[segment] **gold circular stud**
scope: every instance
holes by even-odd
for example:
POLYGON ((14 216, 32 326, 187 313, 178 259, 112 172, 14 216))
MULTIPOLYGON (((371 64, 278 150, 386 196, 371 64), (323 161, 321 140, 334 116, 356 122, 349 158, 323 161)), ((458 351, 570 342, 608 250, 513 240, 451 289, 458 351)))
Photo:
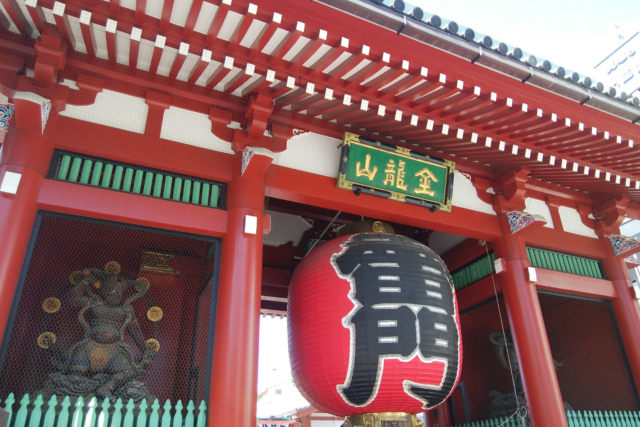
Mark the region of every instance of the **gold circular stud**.
POLYGON ((163 315, 163 310, 159 307, 155 306, 148 309, 147 314, 148 319, 152 322, 156 322, 162 319, 163 315))
POLYGON ((61 308, 61 301, 57 298, 53 297, 49 297, 43 301, 42 307, 45 312, 50 314, 55 313, 61 308))
POLYGON ((160 344, 158 340, 152 338, 147 340, 146 341, 146 349, 150 351, 153 351, 158 352, 160 348, 160 344))
POLYGON ((375 233, 384 233, 385 231, 385 227, 383 223, 379 221, 375 221, 372 225, 372 231, 375 233))
POLYGON ((111 274, 116 275, 120 273, 121 269, 121 267, 119 263, 115 261, 109 261, 105 266, 104 270, 107 274, 111 274))
POLYGON ((48 349, 52 345, 56 343, 57 339, 56 335, 54 333, 50 332, 44 332, 39 336, 37 340, 38 346, 44 349, 48 349))
POLYGON ((141 277, 136 279, 137 282, 139 282, 139 285, 134 285, 134 290, 135 288, 136 292, 141 292, 143 289, 148 290, 150 287, 150 282, 147 278, 141 277))

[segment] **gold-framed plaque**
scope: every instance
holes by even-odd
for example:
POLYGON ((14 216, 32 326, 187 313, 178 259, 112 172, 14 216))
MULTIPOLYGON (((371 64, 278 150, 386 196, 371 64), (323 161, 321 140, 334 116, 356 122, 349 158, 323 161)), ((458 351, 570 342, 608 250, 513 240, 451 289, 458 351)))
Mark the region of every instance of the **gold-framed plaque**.
POLYGON ((402 147, 345 132, 342 148, 337 184, 338 188, 354 191, 358 194, 369 194, 415 205, 427 207, 433 211, 438 210, 445 212, 451 212, 455 162, 427 155, 402 147))

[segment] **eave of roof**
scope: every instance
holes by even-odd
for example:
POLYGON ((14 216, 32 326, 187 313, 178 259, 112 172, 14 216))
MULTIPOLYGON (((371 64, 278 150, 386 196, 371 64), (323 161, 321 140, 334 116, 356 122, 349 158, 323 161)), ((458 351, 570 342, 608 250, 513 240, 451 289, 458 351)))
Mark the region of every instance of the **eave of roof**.
POLYGON ((409 8, 397 6, 405 2, 396 0, 389 6, 388 1, 344 0, 317 0, 318 2, 418 41, 505 75, 561 96, 629 121, 635 124, 640 121, 640 99, 636 97, 630 98, 625 93, 617 94, 614 88, 605 89, 604 85, 576 72, 568 73, 563 67, 555 66, 548 60, 540 61, 532 55, 526 55, 517 47, 511 49, 504 43, 494 41, 491 37, 478 35, 471 28, 459 27, 453 20, 442 30, 442 20, 434 14, 426 17, 420 8, 413 7, 410 13, 404 13, 409 8))

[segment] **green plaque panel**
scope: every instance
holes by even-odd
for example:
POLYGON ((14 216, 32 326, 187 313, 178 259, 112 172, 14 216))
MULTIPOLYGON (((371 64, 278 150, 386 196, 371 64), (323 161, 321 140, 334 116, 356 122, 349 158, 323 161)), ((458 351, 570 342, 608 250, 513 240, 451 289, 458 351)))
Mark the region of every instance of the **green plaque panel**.
POLYGON ((451 204, 455 163, 450 161, 425 155, 402 147, 370 139, 346 132, 343 141, 337 187, 365 194, 370 194, 398 201, 427 207, 433 210, 451 212, 451 204))

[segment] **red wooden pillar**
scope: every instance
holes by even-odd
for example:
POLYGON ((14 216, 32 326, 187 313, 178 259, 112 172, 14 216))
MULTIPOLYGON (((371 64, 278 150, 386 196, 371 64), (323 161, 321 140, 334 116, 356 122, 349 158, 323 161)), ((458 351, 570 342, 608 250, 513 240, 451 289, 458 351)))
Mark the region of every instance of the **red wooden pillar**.
POLYGON ((623 257, 616 258, 611 244, 609 238, 603 238, 602 242, 607 257, 602 261, 607 278, 612 281, 614 287, 616 292, 616 298, 611 301, 616 320, 634 379, 635 380, 636 388, 640 388, 640 339, 640 308, 632 293, 631 280, 623 257))
POLYGON ((425 427, 436 427, 436 422, 433 410, 429 410, 424 412, 424 423, 425 427))
POLYGON ((448 400, 447 400, 441 404, 434 409, 434 416, 437 409, 437 414, 435 417, 435 426, 440 427, 451 427, 451 417, 448 404, 448 400))
POLYGON ((32 101, 15 100, 15 118, 2 146, 2 153, 0 161, 0 183, 4 183, 11 179, 19 179, 15 194, 11 191, 0 192, 0 239, 2 248, 0 252, 0 342, 4 336, 10 312, 38 209, 37 200, 41 185, 48 171, 53 151, 51 136, 54 132, 55 112, 51 110, 51 116, 43 134, 40 105, 32 101))
POLYGON ((506 270, 500 274, 503 294, 516 351, 523 385, 527 401, 529 418, 533 427, 545 427, 549 426, 560 427, 567 426, 567 419, 550 349, 535 283, 529 282, 526 270, 529 265, 524 239, 518 235, 512 235, 506 213, 501 213, 498 217, 503 237, 494 242, 494 250, 497 258, 503 258, 506 262, 506 270))
POLYGON ((226 426, 232 420, 235 427, 254 427, 256 422, 258 352, 263 240, 264 175, 272 159, 265 155, 255 154, 243 174, 242 171, 242 153, 235 155, 233 177, 229 184, 227 197, 228 219, 227 231, 222 241, 221 263, 219 277, 218 291, 208 414, 209 426, 226 426), (254 233, 249 228, 254 220, 256 225, 254 233))

